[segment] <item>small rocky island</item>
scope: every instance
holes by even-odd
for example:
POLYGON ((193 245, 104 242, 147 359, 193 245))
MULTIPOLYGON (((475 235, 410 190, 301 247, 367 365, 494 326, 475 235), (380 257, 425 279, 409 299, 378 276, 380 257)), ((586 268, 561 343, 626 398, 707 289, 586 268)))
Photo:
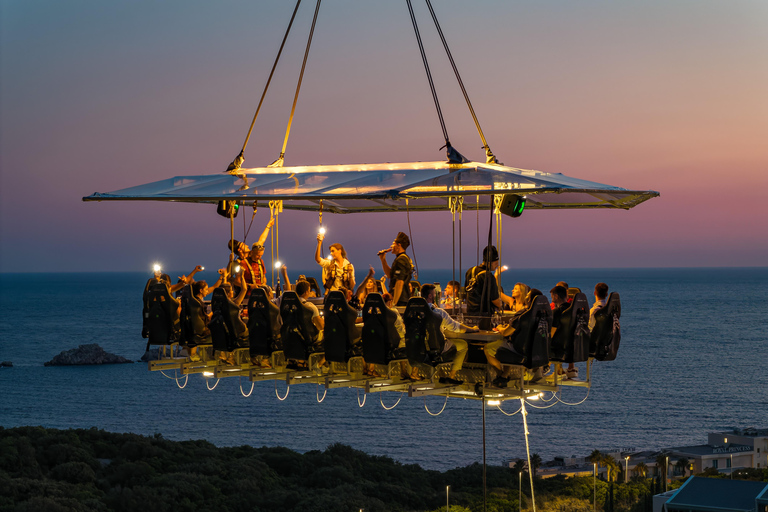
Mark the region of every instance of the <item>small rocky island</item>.
POLYGON ((81 345, 77 348, 63 351, 52 359, 43 365, 47 366, 91 365, 132 363, 133 361, 117 355, 105 352, 98 344, 87 344, 81 345))

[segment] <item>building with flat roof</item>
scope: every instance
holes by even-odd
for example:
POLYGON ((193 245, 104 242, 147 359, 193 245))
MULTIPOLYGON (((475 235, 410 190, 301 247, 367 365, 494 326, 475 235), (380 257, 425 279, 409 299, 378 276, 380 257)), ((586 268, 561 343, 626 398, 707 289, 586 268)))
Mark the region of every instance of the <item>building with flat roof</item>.
POLYGON ((746 445, 752 447, 754 451, 753 464, 747 467, 764 468, 768 467, 768 429, 744 428, 725 432, 712 433, 708 434, 708 444, 712 445, 725 446, 732 444, 746 445))
POLYGON ((729 473, 734 469, 754 467, 754 450, 752 446, 732 443, 727 445, 715 445, 711 444, 676 447, 668 449, 678 459, 685 457, 693 467, 692 473, 700 473, 709 467, 714 468, 723 473, 729 473))
POLYGON ((690 477, 664 504, 662 510, 669 512, 764 512, 768 511, 768 500, 764 500, 768 492, 768 483, 717 478, 690 477))

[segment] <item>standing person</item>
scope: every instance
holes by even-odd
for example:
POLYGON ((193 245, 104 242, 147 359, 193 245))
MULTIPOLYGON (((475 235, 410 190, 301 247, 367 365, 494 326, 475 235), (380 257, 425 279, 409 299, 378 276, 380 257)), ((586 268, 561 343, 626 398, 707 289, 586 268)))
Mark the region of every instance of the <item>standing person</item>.
POLYGON ((257 286, 267 285, 267 276, 266 267, 263 261, 263 256, 265 249, 263 245, 257 242, 253 244, 248 256, 245 261, 247 270, 244 274, 244 279, 248 286, 252 285, 257 286))
POLYGON ((234 262, 230 256, 230 263, 228 269, 231 278, 235 273, 234 270, 236 265, 240 265, 244 281, 248 288, 252 284, 260 285, 266 283, 266 270, 261 258, 264 252, 264 246, 270 230, 274 223, 274 219, 272 216, 259 238, 250 250, 246 243, 235 240, 229 240, 228 247, 231 251, 234 243, 234 253, 237 258, 234 262))
POLYGON ((315 255, 315 260, 322 268, 322 279, 326 294, 331 291, 335 291, 345 287, 348 290, 355 290, 354 266, 347 259, 347 253, 341 244, 337 243, 332 244, 329 249, 331 257, 330 261, 321 257, 321 249, 324 235, 320 232, 317 236, 317 245, 315 255))
POLYGON ((410 245, 409 237, 404 232, 399 232, 393 242, 390 248, 380 251, 378 255, 381 261, 383 271, 389 278, 389 291, 393 298, 393 304, 396 306, 406 306, 410 296, 410 283, 413 270, 413 265, 410 258, 406 255, 406 250, 410 245), (391 267, 387 263, 385 254, 389 252, 393 253, 395 257, 391 267))
POLYGON ((609 288, 607 284, 601 282, 596 284, 594 292, 595 302, 590 310, 589 327, 590 331, 594 328, 596 321, 594 317, 594 313, 605 305, 606 303, 609 288))
MULTIPOLYGON (((430 306, 432 310, 441 318, 441 331, 447 331, 459 333, 464 333, 468 331, 478 331, 477 327, 469 327, 456 321, 444 310, 434 305, 436 288, 433 284, 424 284, 421 288, 421 295, 430 306)), ((439 382, 454 385, 463 384, 463 381, 456 379, 457 372, 461 369, 468 350, 468 345, 466 341, 461 339, 447 339, 442 353, 448 352, 452 345, 456 347, 457 351, 452 362, 451 369, 448 377, 441 377, 439 382)))

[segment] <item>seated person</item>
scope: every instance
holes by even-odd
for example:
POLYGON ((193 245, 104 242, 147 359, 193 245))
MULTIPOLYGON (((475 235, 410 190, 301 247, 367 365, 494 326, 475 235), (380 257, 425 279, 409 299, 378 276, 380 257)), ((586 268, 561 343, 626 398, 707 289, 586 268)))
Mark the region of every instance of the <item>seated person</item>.
MULTIPOLYGON (((563 312, 570 307, 570 302, 567 297, 567 286, 561 286, 567 283, 557 283, 559 284, 550 290, 552 302, 555 306, 553 312, 553 322, 551 330, 551 337, 554 337, 557 330, 560 326, 560 322, 563 312)), ((578 370, 573 363, 569 363, 568 369, 564 372, 567 378, 575 378, 578 374, 578 370)))
POLYGON ((594 313, 605 305, 607 300, 608 292, 609 288, 607 284, 601 282, 596 284, 594 292, 595 302, 590 310, 589 328, 591 332, 595 325, 594 313))
POLYGON ((354 294, 353 300, 348 300, 351 306, 359 310, 361 310, 369 293, 382 293, 381 289, 376 285, 381 283, 373 278, 375 272, 374 268, 370 265, 367 275, 355 291, 354 294))
POLYGON ((353 295, 352 291, 344 287, 341 287, 337 290, 343 293, 345 299, 348 303, 353 299, 353 295))
POLYGON ((530 287, 523 283, 516 283, 513 289, 511 299, 512 299, 511 308, 512 312, 515 313, 522 311, 526 309, 525 299, 530 291, 530 287))
MULTIPOLYGON (((567 292, 569 288, 568 284, 564 281, 560 281, 554 286, 556 287, 560 286, 564 288, 566 291, 566 298, 567 296, 567 292)), ((553 311, 555 310, 557 306, 556 305, 553 300, 550 304, 550 306, 553 311)), ((568 303, 571 300, 567 300, 568 303)))
POLYGON ((443 297, 440 299, 440 303, 441 307, 447 308, 451 308, 452 305, 459 306, 460 302, 458 295, 460 287, 460 283, 454 280, 450 280, 447 284, 443 293, 443 297))
POLYGON ((191 284, 192 300, 198 301, 194 308, 191 308, 192 313, 190 320, 192 328, 192 340, 195 344, 190 351, 190 361, 199 361, 200 357, 197 353, 198 345, 211 344, 211 334, 208 325, 210 320, 211 314, 207 312, 204 303, 205 297, 213 290, 208 288, 207 282, 203 280, 191 284))
MULTIPOLYGON (((323 335, 324 324, 324 320, 316 306, 307 300, 311 296, 310 283, 305 280, 299 280, 294 287, 295 291, 301 302, 312 310, 312 322, 317 331, 313 335, 312 343, 321 344, 323 335)), ((323 366, 325 363, 325 358, 322 358, 318 366, 323 366)), ((304 366, 301 362, 298 366, 304 366)), ((278 307, 280 302, 278 297, 278 307)))
POLYGON ((177 283, 171 285, 171 279, 169 275, 162 272, 160 265, 155 265, 152 278, 150 279, 145 287, 145 294, 148 289, 151 281, 166 283, 169 287, 170 294, 172 294, 180 290, 188 284, 194 282, 194 275, 198 272, 203 270, 203 267, 199 265, 194 268, 188 275, 179 276, 177 283))
MULTIPOLYGON (((531 306, 535 297, 542 294, 538 289, 531 289, 522 302, 523 308, 515 313, 509 324, 501 324, 497 326, 497 330, 504 336, 504 339, 489 343, 483 348, 488 362, 491 366, 501 373, 492 382, 495 387, 505 387, 509 379, 509 375, 511 371, 511 367, 503 368, 502 363, 496 358, 496 354, 499 348, 503 347, 508 350, 515 352, 511 342, 511 338, 519 327, 519 321, 522 316, 531 306)), ((534 380, 539 380, 544 376, 540 368, 538 370, 534 380)))
MULTIPOLYGON (((441 330, 459 333, 464 333, 468 331, 477 331, 478 327, 469 327, 456 321, 444 310, 434 305, 436 288, 433 284, 424 284, 421 288, 421 295, 431 307, 432 311, 436 313, 441 319, 441 330)), ((452 363, 451 369, 448 377, 441 377, 439 382, 455 385, 463 384, 463 381, 457 380, 456 375, 461 368, 466 357, 468 349, 468 345, 465 340, 457 339, 447 339, 443 349, 443 353, 447 352, 454 345, 457 351, 452 363)))

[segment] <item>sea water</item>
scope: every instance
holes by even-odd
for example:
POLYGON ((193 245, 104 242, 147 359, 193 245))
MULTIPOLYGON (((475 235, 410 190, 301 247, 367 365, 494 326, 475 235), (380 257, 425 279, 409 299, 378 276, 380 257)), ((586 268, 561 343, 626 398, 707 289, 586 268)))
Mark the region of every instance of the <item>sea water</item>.
MULTIPOLYGON (((349 389, 324 390, 314 385, 291 386, 286 399, 285 383, 256 382, 251 395, 248 379, 223 378, 212 391, 214 381, 195 375, 180 389, 175 380, 148 370, 145 363, 85 367, 44 367, 42 364, 60 352, 86 343, 99 343, 105 350, 138 361, 147 342, 141 338, 141 294, 148 276, 138 273, 105 274, 0 274, 0 361, 13 361, 13 368, 0 368, 0 426, 40 425, 54 428, 100 428, 113 432, 160 433, 169 440, 205 439, 219 445, 283 446, 303 452, 341 442, 371 454, 441 470, 482 461, 482 401, 440 397, 410 398, 399 393, 368 394, 349 389)), ((586 292, 591 301, 594 284, 602 280, 622 295, 622 343, 616 361, 593 363, 591 389, 564 388, 559 401, 538 401, 527 406, 531 450, 546 460, 555 456, 586 456, 592 449, 632 448, 657 449, 706 442, 706 433, 735 427, 768 427, 768 301, 763 296, 768 287, 768 268, 743 269, 508 270, 501 281, 507 291, 519 281, 546 292, 562 279, 586 292)), ((486 407, 486 443, 489 464, 525 456, 525 439, 521 414, 508 416, 495 407, 486 407)), ((422 270, 420 281, 446 283, 452 276, 452 270, 422 270)), ((510 401, 502 405, 506 414, 516 413, 520 402, 510 401)))

